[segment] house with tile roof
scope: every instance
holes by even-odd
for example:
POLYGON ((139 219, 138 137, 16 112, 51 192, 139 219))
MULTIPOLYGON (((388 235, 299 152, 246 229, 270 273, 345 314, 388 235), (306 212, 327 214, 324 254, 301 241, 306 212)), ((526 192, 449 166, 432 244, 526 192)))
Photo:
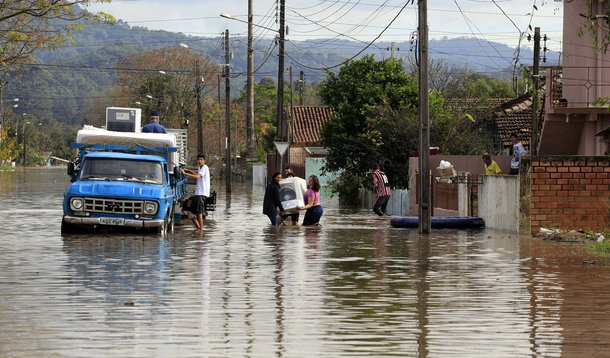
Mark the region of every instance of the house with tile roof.
POLYGON ((289 135, 291 144, 290 149, 289 162, 294 165, 304 165, 306 158, 311 157, 324 157, 327 153, 326 149, 321 146, 321 138, 320 133, 322 127, 327 120, 334 115, 333 108, 326 106, 295 106, 288 110, 288 114, 286 118, 290 118, 289 135))
POLYGON ((497 137, 501 144, 502 148, 512 148, 513 144, 510 136, 515 133, 518 134, 523 145, 528 149, 531 141, 532 125, 532 102, 530 94, 526 94, 522 96, 502 103, 498 107, 498 111, 495 113, 494 120, 497 130, 497 137))
MULTIPOLYGON (((599 29, 606 28, 609 15, 608 0, 603 1, 564 1, 563 19, 562 66, 547 68, 541 75, 546 83, 547 91, 541 99, 544 114, 541 123, 538 150, 539 155, 603 155, 610 152, 610 113, 608 102, 610 95, 610 51, 596 51, 592 34, 586 31, 582 36, 578 36, 578 29, 588 21, 599 29), (606 101, 596 101, 601 98, 606 101)), ((600 30, 599 36, 606 36, 606 32, 600 30)))
POLYGON ((475 121, 479 122, 484 121, 487 135, 493 138, 493 147, 492 154, 509 153, 512 148, 511 134, 518 133, 524 146, 528 149, 531 138, 532 106, 531 96, 526 94, 516 98, 453 98, 445 100, 445 106, 455 111, 467 113, 473 116, 475 121))

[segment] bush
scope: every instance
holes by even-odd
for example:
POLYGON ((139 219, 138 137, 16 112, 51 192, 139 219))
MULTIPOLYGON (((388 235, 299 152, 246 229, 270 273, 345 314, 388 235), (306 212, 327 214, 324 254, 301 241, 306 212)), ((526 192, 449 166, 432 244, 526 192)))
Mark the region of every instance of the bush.
POLYGON ((351 173, 346 171, 343 171, 338 178, 330 182, 330 187, 334 196, 334 194, 338 194, 340 201, 341 205, 354 206, 359 205, 360 201, 359 194, 359 190, 362 186, 362 178, 351 173))

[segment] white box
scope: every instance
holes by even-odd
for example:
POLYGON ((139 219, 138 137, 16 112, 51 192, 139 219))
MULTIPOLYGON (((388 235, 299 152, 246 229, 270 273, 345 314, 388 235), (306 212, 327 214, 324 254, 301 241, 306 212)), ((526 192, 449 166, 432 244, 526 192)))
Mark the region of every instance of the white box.
POLYGON ((304 194, 307 189, 307 185, 305 180, 301 178, 297 177, 292 177, 280 180, 280 197, 282 205, 287 213, 293 213, 298 211, 297 208, 299 206, 304 206, 304 194))

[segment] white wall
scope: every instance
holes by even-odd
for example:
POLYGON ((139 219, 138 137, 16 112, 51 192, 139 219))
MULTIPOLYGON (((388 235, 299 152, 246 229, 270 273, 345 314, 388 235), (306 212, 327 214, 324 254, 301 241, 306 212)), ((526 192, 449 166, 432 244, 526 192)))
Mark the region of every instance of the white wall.
POLYGON ((261 164, 259 165, 253 165, 252 170, 252 181, 253 185, 257 185, 266 186, 267 183, 266 180, 267 167, 266 164, 261 164))
POLYGON ((482 182, 479 186, 478 201, 478 210, 479 216, 485 220, 485 227, 488 228, 515 233, 519 233, 520 187, 519 176, 501 175, 497 176, 485 175, 482 182))

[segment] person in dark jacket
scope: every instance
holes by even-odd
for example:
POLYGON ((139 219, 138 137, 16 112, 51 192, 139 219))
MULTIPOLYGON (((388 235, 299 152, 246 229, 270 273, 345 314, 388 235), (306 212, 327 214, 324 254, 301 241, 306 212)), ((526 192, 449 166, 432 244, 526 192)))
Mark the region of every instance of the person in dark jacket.
POLYGON ((160 116, 158 112, 156 111, 152 111, 149 118, 150 118, 150 123, 141 128, 141 132, 146 133, 167 133, 166 129, 163 125, 159 124, 160 116))
POLYGON ((280 196, 280 185, 279 183, 282 178, 281 173, 277 172, 272 175, 272 181, 267 185, 264 198, 263 205, 263 214, 268 216, 273 226, 279 225, 281 216, 278 217, 277 207, 280 209, 280 214, 284 214, 284 209, 281 203, 280 196))

